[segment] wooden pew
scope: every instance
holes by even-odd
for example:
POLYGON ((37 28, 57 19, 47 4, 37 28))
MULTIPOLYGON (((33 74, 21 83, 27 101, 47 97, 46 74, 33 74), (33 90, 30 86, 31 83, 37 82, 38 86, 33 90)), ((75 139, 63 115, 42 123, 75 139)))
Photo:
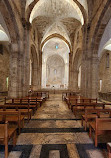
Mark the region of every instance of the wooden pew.
POLYGON ((98 137, 99 135, 103 135, 106 134, 111 133, 111 118, 96 118, 95 121, 91 122, 89 125, 89 136, 91 137, 92 136, 92 132, 94 132, 95 136, 95 147, 97 147, 98 143, 98 137))
POLYGON ((26 98, 20 99, 10 99, 10 100, 8 103, 7 100, 5 97, 5 104, 15 104, 13 105, 17 104, 24 105, 29 105, 29 106, 33 111, 34 114, 37 109, 38 105, 37 98, 33 99, 26 98))
POLYGON ((79 106, 81 103, 81 105, 85 103, 97 103, 97 97, 96 99, 88 98, 86 98, 81 96, 78 98, 73 99, 73 98, 69 100, 70 107, 73 112, 73 107, 75 106, 79 106))
POLYGON ((107 143, 108 156, 108 158, 111 158, 111 143, 107 143))
POLYGON ((8 121, 10 123, 16 123, 18 127, 19 131, 19 134, 22 127, 23 129, 24 125, 24 116, 22 116, 20 111, 12 111, 14 110, 10 111, 5 111, 7 110, 3 111, 5 110, 0 110, 0 121, 5 121, 3 122, 8 121))
POLYGON ((36 98, 40 97, 44 98, 46 100, 48 97, 49 99, 49 91, 35 91, 32 93, 33 94, 27 97, 38 97, 36 98))
POLYGON ((36 93, 38 98, 38 96, 40 96, 45 98, 49 98, 49 91, 37 91, 36 93))
POLYGON ((77 104, 77 102, 80 102, 80 100, 83 102, 82 100, 87 98, 83 97, 84 96, 78 96, 74 95, 76 96, 71 96, 65 97, 65 100, 68 106, 68 108, 72 110, 73 106, 74 103, 74 105, 77 104))
POLYGON ((29 96, 31 97, 26 97, 22 99, 27 99, 32 100, 37 99, 37 103, 39 103, 41 107, 42 103, 46 102, 45 101, 45 98, 40 96, 36 97, 38 96, 29 96))
POLYGON ((8 126, 8 122, 4 122, 6 123, 1 124, 3 123, 0 123, 0 144, 6 145, 5 146, 5 158, 8 158, 8 143, 11 138, 13 138, 13 146, 17 145, 16 144, 16 128, 12 127, 14 128, 12 128, 8 126))
POLYGON ((74 105, 76 106, 73 106, 73 111, 75 116, 76 116, 78 111, 85 111, 85 109, 105 109, 105 104, 103 103, 99 103, 93 102, 91 103, 85 102, 83 103, 78 103, 74 105))
POLYGON ((66 92, 62 92, 62 99, 63 101, 66 100, 67 97, 75 96, 77 93, 78 92, 73 92, 70 91, 66 92))
POLYGON ((12 111, 10 112, 15 111, 20 111, 22 115, 28 116, 27 117, 29 122, 30 118, 31 120, 32 112, 32 108, 31 110, 28 103, 28 105, 14 104, 8 103, 10 104, 0 105, 0 109, 8 111, 12 111))
POLYGON ((86 114, 82 115, 82 121, 81 119, 82 123, 82 127, 84 123, 85 131, 87 130, 87 123, 88 123, 93 120, 93 122, 96 117, 101 118, 109 117, 110 119, 111 115, 111 109, 85 109, 85 113, 86 114))

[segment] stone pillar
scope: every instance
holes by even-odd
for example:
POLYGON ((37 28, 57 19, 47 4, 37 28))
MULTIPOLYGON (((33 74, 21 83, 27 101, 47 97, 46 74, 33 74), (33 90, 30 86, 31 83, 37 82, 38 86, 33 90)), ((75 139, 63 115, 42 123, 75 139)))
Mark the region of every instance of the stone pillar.
POLYGON ((72 53, 69 53, 69 87, 68 85, 70 91, 72 88, 72 53))
POLYGON ((99 60, 97 54, 93 54, 92 63, 92 98, 94 98, 98 97, 98 92, 99 88, 98 90, 99 84, 99 60))
POLYGON ((86 97, 91 97, 91 58, 90 58, 83 56, 81 67, 81 95, 85 96, 86 97))
POLYGON ((18 96, 18 44, 17 43, 13 43, 11 46, 10 51, 11 49, 10 56, 10 68, 9 83, 9 87, 8 96, 12 98, 14 98, 18 96))
POLYGON ((23 96, 24 96, 28 95, 29 87, 30 74, 29 76, 30 72, 30 45, 31 31, 31 27, 30 23, 25 23, 24 26, 24 40, 23 38, 24 50, 23 52, 24 56, 24 66, 23 64, 24 71, 23 86, 23 96))
POLYGON ((86 59, 82 61, 82 71, 81 76, 82 74, 81 94, 86 97, 90 98, 94 98, 98 97, 98 83, 99 83, 98 81, 99 69, 98 67, 99 61, 96 53, 95 55, 92 55, 94 56, 87 58, 89 57, 85 58, 86 59))
POLYGON ((42 82, 42 53, 40 49, 39 51, 39 58, 38 71, 38 89, 41 89, 42 85, 41 86, 42 82))
POLYGON ((37 68, 33 68, 33 72, 32 77, 33 75, 32 80, 33 91, 37 91, 38 87, 37 79, 38 77, 37 72, 37 68))
POLYGON ((29 63, 30 63, 29 57, 30 51, 30 32, 29 25, 25 24, 27 25, 24 25, 23 37, 19 38, 18 42, 16 43, 12 43, 11 45, 10 62, 10 76, 9 93, 9 97, 14 98, 19 97, 23 97, 27 95, 28 95, 29 85, 29 80, 30 74, 29 76, 30 67, 29 63))
POLYGON ((68 88, 68 84, 69 76, 69 63, 67 63, 66 62, 65 67, 64 79, 64 83, 63 83, 65 87, 63 88, 68 88))
POLYGON ((73 70, 73 84, 72 88, 73 86, 73 91, 78 92, 78 73, 80 73, 76 70, 73 70))

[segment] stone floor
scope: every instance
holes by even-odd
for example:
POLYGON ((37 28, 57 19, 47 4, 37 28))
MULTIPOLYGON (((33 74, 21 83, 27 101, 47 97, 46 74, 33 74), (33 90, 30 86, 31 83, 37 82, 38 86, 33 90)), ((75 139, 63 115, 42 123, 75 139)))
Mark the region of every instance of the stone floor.
MULTIPOLYGON (((29 123, 25 123, 25 126, 22 131, 20 135, 18 136, 17 143, 16 147, 12 148, 10 154, 9 153, 9 158, 106 158, 107 152, 103 142, 99 144, 99 147, 97 148, 94 147, 93 140, 89 138, 88 134, 89 133, 84 131, 83 127, 81 125, 80 119, 76 119, 72 112, 68 109, 67 105, 62 100, 62 95, 52 94, 48 100, 38 109, 36 113, 32 118, 29 123)), ((2 152, 0 152, 1 153, 0 158, 4 157, 2 152)))

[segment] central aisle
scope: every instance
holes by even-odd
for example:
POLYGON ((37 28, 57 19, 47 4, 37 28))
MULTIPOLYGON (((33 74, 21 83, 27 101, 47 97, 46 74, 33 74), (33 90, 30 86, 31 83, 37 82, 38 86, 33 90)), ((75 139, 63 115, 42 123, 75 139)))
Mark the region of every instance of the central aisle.
POLYGON ((72 112, 68 108, 66 104, 62 100, 62 95, 52 94, 48 100, 38 109, 36 113, 32 118, 29 123, 26 123, 24 128, 23 128, 22 132, 19 136, 17 142, 17 144, 13 152, 10 153, 10 158, 80 158, 103 158, 103 156, 102 152, 98 149, 94 147, 93 142, 89 137, 87 132, 85 132, 81 125, 81 124, 80 120, 75 118, 72 112))

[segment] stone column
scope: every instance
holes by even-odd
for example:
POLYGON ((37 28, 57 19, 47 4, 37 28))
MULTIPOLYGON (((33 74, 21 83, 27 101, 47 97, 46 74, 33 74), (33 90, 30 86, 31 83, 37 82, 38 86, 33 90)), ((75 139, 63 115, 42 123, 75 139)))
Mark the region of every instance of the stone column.
POLYGON ((69 90, 73 89, 72 88, 72 53, 69 53, 69 90))
POLYGON ((80 73, 76 70, 73 70, 73 84, 72 88, 73 86, 73 91, 78 92, 78 73, 80 73))
POLYGON ((11 49, 10 56, 10 68, 9 83, 9 87, 8 96, 12 98, 16 98, 18 95, 18 44, 17 43, 13 43, 11 46, 10 51, 11 49))
POLYGON ((97 56, 96 54, 94 55, 93 56, 88 58, 89 57, 85 58, 85 59, 82 63, 82 80, 81 89, 81 93, 84 97, 85 96, 89 98, 96 98, 98 95, 98 79, 99 71, 98 67, 99 61, 97 56))
POLYGON ((88 58, 84 56, 83 57, 81 67, 81 95, 85 96, 86 97, 90 97, 91 96, 90 91, 91 93, 91 66, 90 68, 91 64, 91 60, 90 59, 92 58, 88 58))
POLYGON ((41 86, 42 82, 42 53, 40 49, 39 52, 39 59, 38 72, 38 89, 42 89, 41 88, 42 84, 41 86))
POLYGON ((68 85, 69 75, 69 63, 67 63, 66 62, 65 67, 64 79, 64 83, 63 83, 66 89, 66 86, 68 89, 68 85))
POLYGON ((31 34, 30 36, 31 31, 31 27, 30 23, 25 23, 24 26, 24 39, 23 40, 24 48, 23 52, 24 56, 24 63, 23 67, 24 71, 23 86, 23 96, 29 95, 28 94, 29 86, 30 74, 29 76, 30 72, 30 40, 31 34))
POLYGON ((92 98, 94 98, 98 97, 98 93, 99 81, 99 60, 97 54, 93 54, 92 63, 92 98))
POLYGON ((32 76, 33 76, 32 82, 33 90, 36 91, 37 91, 38 86, 37 81, 37 76, 38 78, 37 73, 37 68, 33 68, 33 72, 32 76))

